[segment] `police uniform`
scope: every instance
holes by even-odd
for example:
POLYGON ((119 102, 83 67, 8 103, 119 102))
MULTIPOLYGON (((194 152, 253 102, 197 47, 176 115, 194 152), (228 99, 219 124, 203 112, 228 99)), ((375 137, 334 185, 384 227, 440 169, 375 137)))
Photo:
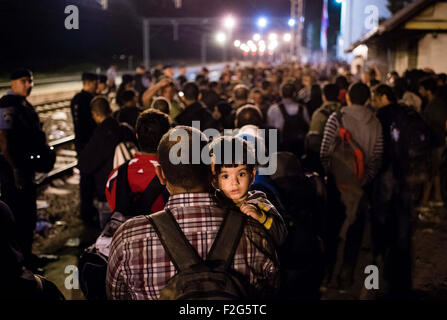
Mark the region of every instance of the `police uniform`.
MULTIPOLYGON (((9 156, 9 163, 3 155, 6 152, 2 151, 1 184, 9 183, 8 192, 0 194, 0 199, 9 205, 13 212, 16 220, 18 242, 26 259, 31 256, 31 250, 37 214, 36 201, 35 172, 47 172, 51 170, 55 161, 55 152, 47 145, 46 136, 42 130, 39 118, 32 105, 22 96, 10 91, 0 99, 0 128, 6 136, 7 142, 7 152, 9 156)), ((22 69, 11 74, 11 80, 27 77, 32 78, 32 73, 28 70, 22 69)), ((4 186, 0 189, 4 191, 4 186)))
POLYGON ((95 95, 83 90, 75 95, 71 102, 71 108, 72 116, 74 124, 75 138, 75 145, 78 155, 82 149, 83 149, 90 139, 96 126, 91 114, 90 103, 94 96, 95 95))
MULTIPOLYGON (((70 106, 74 125, 75 137, 75 148, 79 159, 79 156, 91 138, 96 127, 96 124, 92 117, 90 104, 94 96, 92 93, 82 90, 73 97, 70 106)), ((95 189, 94 177, 90 174, 81 173, 80 178, 80 215, 84 222, 89 223, 93 223, 97 215, 97 211, 93 204, 95 189)), ((87 73, 83 73, 82 78, 83 81, 88 80, 93 81, 99 79, 95 74, 87 73)))

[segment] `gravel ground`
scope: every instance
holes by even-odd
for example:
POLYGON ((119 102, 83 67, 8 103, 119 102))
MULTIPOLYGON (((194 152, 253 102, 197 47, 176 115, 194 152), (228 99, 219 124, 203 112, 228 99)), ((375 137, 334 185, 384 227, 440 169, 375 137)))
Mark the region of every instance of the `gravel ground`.
MULTIPOLYGON (((49 264, 45 267, 45 276, 56 284, 63 293, 67 299, 74 300, 84 299, 81 290, 66 290, 65 285, 65 268, 70 265, 77 265, 78 258, 83 249, 92 243, 95 239, 98 231, 85 228, 79 217, 79 195, 78 176, 74 176, 56 181, 51 185, 40 190, 38 199, 48 201, 49 208, 39 210, 39 217, 51 222, 53 226, 41 235, 36 234, 33 250, 35 254, 54 254, 59 256, 59 260, 49 264), (80 238, 80 245, 67 246, 67 241, 74 238, 80 238)), ((447 257, 445 253, 447 249, 447 209, 440 209, 427 216, 422 220, 415 215, 413 227, 413 276, 414 298, 420 300, 447 299, 447 257)), ((335 290, 329 289, 323 293, 322 300, 347 300, 354 299, 375 300, 379 292, 373 290, 369 291, 362 288, 365 277, 363 272, 364 268, 371 263, 371 256, 369 248, 369 238, 367 231, 357 267, 356 278, 353 291, 356 298, 340 293, 335 290)))

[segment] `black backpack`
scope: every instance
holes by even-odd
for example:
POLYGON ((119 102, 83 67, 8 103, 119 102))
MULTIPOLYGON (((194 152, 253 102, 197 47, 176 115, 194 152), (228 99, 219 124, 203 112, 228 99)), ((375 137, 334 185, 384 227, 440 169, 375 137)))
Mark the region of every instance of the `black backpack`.
POLYGON ((432 136, 431 129, 418 112, 411 108, 401 105, 399 115, 396 122, 393 122, 389 128, 391 136, 390 145, 391 150, 389 150, 392 162, 393 171, 397 177, 405 177, 408 183, 413 185, 422 183, 428 180, 431 168, 431 164, 430 157, 426 156, 431 153, 432 145, 432 136))
POLYGON ((287 214, 283 217, 287 226, 288 234, 285 242, 278 250, 281 266, 281 297, 287 299, 320 299, 319 289, 324 277, 324 253, 323 236, 326 207, 326 188, 320 176, 316 173, 305 173, 304 179, 294 182, 285 205, 286 205, 287 214))
POLYGON ((145 214, 155 201, 161 194, 166 203, 169 196, 169 194, 165 187, 161 183, 156 175, 143 192, 137 198, 131 191, 128 181, 128 171, 129 161, 127 161, 117 169, 116 191, 115 212, 119 212, 128 217, 130 217, 145 214))
MULTIPOLYGON (((157 177, 155 177, 140 196, 134 202, 132 199, 132 193, 129 186, 127 171, 129 162, 125 162, 118 170, 116 197, 117 197, 115 210, 100 236, 112 238, 117 229, 128 219, 132 217, 148 211, 148 210, 161 193, 166 200, 168 195, 166 190, 157 177)), ((81 290, 88 300, 106 300, 105 284, 107 269, 108 257, 101 253, 96 246, 96 242, 90 246, 81 254, 78 265, 81 290)))
POLYGON ((230 268, 236 250, 240 241, 247 217, 239 212, 228 210, 226 215, 206 260, 201 259, 194 247, 190 244, 170 211, 165 210, 146 217, 153 226, 164 248, 168 254, 178 273, 170 279, 166 287, 160 291, 160 300, 231 300, 247 298, 247 291, 239 275, 230 268))
POLYGON ((281 112, 284 119, 284 124, 282 134, 282 139, 283 149, 291 152, 300 157, 304 152, 304 143, 309 127, 308 123, 304 119, 303 112, 304 105, 299 105, 299 109, 296 115, 291 116, 287 112, 285 108, 284 104, 279 104, 279 108, 281 112))

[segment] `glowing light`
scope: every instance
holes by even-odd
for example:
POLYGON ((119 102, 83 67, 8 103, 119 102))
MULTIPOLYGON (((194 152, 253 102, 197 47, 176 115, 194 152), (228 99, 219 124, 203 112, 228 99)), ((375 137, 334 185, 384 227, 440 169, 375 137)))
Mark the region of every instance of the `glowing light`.
POLYGON ((292 35, 290 33, 286 33, 285 35, 284 33, 283 40, 286 42, 290 42, 292 39, 292 35))
POLYGON ((261 35, 257 33, 253 35, 253 40, 257 42, 261 40, 261 35))
POLYGON ((224 44, 226 42, 227 38, 226 34, 223 32, 218 32, 215 37, 216 41, 220 44, 224 44))
POLYGON ((266 18, 264 17, 262 17, 258 19, 257 24, 260 28, 265 28, 267 26, 268 22, 266 18))
POLYGON ((273 41, 269 43, 268 48, 269 51, 273 51, 278 47, 278 43, 277 41, 273 41))
POLYGON ((290 18, 288 21, 288 25, 291 27, 294 27, 296 24, 296 20, 294 18, 290 18))
POLYGON ((241 41, 239 40, 235 40, 234 42, 234 46, 238 48, 239 47, 241 46, 241 41))
POLYGON ((275 33, 270 33, 268 39, 271 41, 276 41, 278 38, 277 34, 275 33))
POLYGON ((250 47, 246 44, 245 43, 240 46, 241 50, 248 53, 250 51, 250 47))
POLYGON ((228 16, 224 18, 223 23, 224 27, 228 29, 233 29, 235 27, 236 23, 236 19, 232 16, 228 16))

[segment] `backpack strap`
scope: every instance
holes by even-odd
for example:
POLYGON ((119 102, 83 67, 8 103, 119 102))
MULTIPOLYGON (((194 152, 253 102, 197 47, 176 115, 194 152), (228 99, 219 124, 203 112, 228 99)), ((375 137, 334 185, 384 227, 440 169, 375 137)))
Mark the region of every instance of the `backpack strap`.
POLYGON ((320 109, 322 110, 318 111, 322 114, 328 119, 332 113, 332 112, 329 111, 324 109, 320 109))
POLYGON ((339 124, 339 127, 344 129, 344 127, 342 119, 343 113, 342 114, 341 110, 337 111, 336 112, 336 117, 339 124))
POLYGON ((278 106, 280 111, 281 111, 282 115, 284 119, 285 122, 286 120, 286 119, 290 118, 290 116, 287 112, 285 108, 284 104, 280 103, 278 106))
POLYGON ((148 185, 142 194, 138 198, 135 203, 135 209, 144 208, 151 207, 156 200, 163 192, 165 188, 164 187, 161 183, 158 177, 159 176, 155 176, 152 180, 148 185))
POLYGON ((225 261, 225 269, 228 269, 233 261, 234 255, 238 246, 242 235, 246 220, 246 216, 243 214, 234 210, 228 209, 226 215, 207 257, 207 261, 225 261))
POLYGON ((203 261, 195 249, 190 243, 184 234, 171 212, 167 209, 147 216, 145 216, 149 221, 158 235, 159 239, 168 255, 178 272, 180 272, 198 264, 203 263, 203 261))
POLYGON ((131 206, 131 198, 130 194, 131 192, 130 187, 128 181, 128 169, 129 161, 127 161, 119 167, 117 171, 116 185, 116 189, 115 210, 113 211, 117 211, 123 213, 127 213, 131 206))

